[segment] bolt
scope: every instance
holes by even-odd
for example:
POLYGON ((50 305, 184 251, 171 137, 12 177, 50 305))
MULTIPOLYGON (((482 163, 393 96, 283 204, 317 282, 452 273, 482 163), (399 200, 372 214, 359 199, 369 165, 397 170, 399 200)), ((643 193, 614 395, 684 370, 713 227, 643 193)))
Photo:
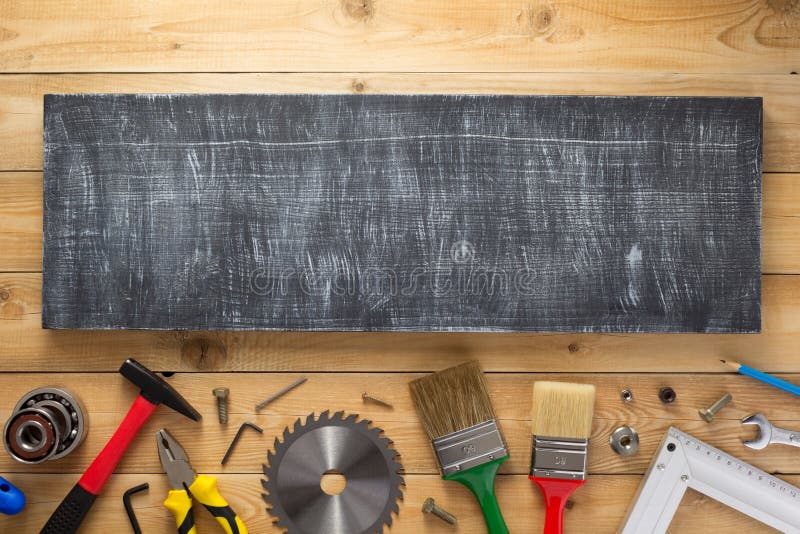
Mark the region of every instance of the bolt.
POLYGON ((450 524, 454 525, 458 522, 455 516, 436 505, 433 498, 429 497, 424 502, 422 508, 423 513, 431 513, 437 517, 450 524))
POLYGON ((218 415, 220 424, 226 424, 228 421, 228 404, 229 388, 216 388, 213 390, 213 394, 217 399, 217 403, 218 415))
POLYGON ((730 393, 726 393, 708 408, 698 410, 699 415, 708 423, 712 422, 715 415, 717 413, 726 405, 732 400, 732 396, 730 393))
POLYGON ((366 392, 362 392, 362 400, 365 402, 372 402, 383 406, 389 408, 393 408, 392 404, 380 399, 371 396, 366 392))

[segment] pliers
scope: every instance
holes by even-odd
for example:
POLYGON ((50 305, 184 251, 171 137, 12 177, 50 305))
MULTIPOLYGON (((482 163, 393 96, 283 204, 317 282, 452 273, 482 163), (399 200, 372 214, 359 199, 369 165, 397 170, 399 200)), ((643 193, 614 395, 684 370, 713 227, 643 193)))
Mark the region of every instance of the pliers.
POLYGON ((156 433, 157 444, 160 460, 172 488, 163 504, 172 513, 175 518, 179 534, 197 534, 192 511, 192 497, 202 504, 217 520, 227 534, 247 534, 248 530, 218 491, 216 478, 208 475, 197 475, 190 465, 187 454, 176 439, 164 428, 156 433))

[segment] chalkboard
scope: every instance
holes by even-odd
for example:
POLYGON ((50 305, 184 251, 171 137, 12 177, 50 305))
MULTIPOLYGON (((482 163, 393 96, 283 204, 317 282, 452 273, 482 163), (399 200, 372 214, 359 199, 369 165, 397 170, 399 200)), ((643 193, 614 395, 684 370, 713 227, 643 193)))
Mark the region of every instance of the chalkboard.
POLYGON ((49 95, 45 96, 43 326, 49 328, 130 329, 610 332, 758 332, 760 327, 761 98, 375 95, 49 95))

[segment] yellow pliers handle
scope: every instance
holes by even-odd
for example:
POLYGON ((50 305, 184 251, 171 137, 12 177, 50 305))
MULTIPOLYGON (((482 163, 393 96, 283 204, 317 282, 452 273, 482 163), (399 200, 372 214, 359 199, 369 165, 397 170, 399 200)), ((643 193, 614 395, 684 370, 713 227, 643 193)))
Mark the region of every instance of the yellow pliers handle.
POLYGON ((171 511, 175 519, 179 534, 197 534, 197 530, 194 521, 192 510, 192 501, 185 490, 170 490, 167 499, 162 503, 166 508, 171 511))
MULTIPOLYGON (((217 478, 207 475, 198 475, 189 488, 192 497, 204 506, 216 519, 226 534, 248 534, 248 530, 242 521, 235 513, 217 490, 217 478)), ((191 510, 192 501, 185 490, 171 490, 167 498, 164 502, 164 506, 172 512, 177 524, 179 534, 197 534, 191 510)))

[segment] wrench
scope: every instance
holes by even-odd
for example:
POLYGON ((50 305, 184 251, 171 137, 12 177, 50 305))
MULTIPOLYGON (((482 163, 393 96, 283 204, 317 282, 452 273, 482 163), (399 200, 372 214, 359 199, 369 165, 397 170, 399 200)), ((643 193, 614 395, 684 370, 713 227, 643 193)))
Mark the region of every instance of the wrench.
POLYGON ((780 444, 800 447, 800 431, 792 431, 776 427, 770 423, 766 417, 762 414, 758 413, 749 416, 741 420, 742 424, 756 425, 759 429, 759 434, 756 440, 743 441, 744 445, 750 448, 758 450, 766 448, 769 444, 780 444))

